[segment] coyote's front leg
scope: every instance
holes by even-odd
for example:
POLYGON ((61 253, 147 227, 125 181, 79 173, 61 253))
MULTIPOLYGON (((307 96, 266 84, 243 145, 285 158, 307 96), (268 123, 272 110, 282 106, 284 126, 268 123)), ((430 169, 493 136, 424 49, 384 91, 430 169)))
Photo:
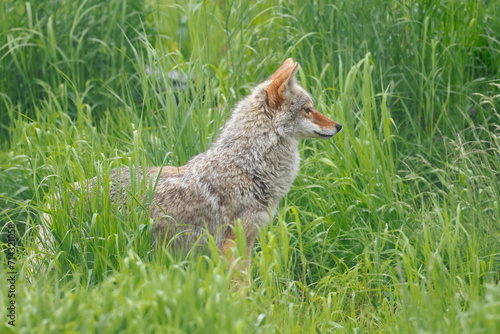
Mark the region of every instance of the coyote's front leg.
MULTIPOLYGON (((254 244, 259 231, 259 227, 266 221, 269 220, 269 213, 264 212, 259 214, 251 213, 241 217, 249 220, 241 220, 241 227, 242 225, 245 240, 246 256, 243 261, 235 265, 235 273, 232 280, 239 286, 250 286, 251 260, 251 255, 254 244)), ((236 257, 235 255, 238 241, 237 233, 235 233, 235 227, 231 227, 226 234, 224 239, 220 245, 219 248, 220 253, 228 259, 231 264, 235 263, 236 257)))

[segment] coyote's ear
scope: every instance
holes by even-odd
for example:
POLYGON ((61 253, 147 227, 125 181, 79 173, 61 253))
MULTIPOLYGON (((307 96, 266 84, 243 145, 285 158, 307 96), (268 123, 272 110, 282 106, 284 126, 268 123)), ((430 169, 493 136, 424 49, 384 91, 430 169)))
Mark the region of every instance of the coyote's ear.
POLYGON ((278 74, 284 71, 294 65, 294 62, 292 58, 287 58, 282 64, 270 77, 269 79, 273 80, 274 79, 278 76, 278 74))
POLYGON ((288 89, 289 89, 291 83, 293 83, 294 77, 299 65, 298 63, 294 63, 292 59, 288 58, 280 67, 270 78, 272 81, 267 90, 267 101, 269 106, 274 110, 278 108, 283 102, 286 98, 288 89))

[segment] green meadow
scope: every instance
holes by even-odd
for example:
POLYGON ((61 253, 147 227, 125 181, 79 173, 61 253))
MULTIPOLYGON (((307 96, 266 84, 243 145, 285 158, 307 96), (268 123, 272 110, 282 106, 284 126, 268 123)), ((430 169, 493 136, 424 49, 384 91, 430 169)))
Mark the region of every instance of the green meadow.
POLYGON ((299 1, 91 0, 3 0, 0 11, 0 333, 500 333, 500 5, 497 1, 449 0, 299 1), (149 245, 153 222, 148 215, 149 194, 154 185, 136 179, 129 187, 125 206, 120 208, 109 201, 109 172, 123 166, 138 172, 146 166, 181 165, 211 145, 235 104, 290 56, 301 65, 297 78, 312 96, 318 110, 344 126, 341 132, 329 140, 306 140, 300 144, 302 160, 299 174, 269 227, 263 228, 253 251, 250 286, 236 291, 230 282, 236 268, 217 253, 212 239, 201 253, 174 254, 167 249, 154 253, 149 245), (43 212, 53 215, 54 252, 43 253, 33 240, 43 212), (99 175, 102 179, 102 191, 76 190, 74 184, 99 175))

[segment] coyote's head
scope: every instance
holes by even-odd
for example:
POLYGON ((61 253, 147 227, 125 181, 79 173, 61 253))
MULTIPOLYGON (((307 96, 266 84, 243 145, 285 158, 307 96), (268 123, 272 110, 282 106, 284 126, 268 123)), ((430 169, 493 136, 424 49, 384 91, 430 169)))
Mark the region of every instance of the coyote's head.
POLYGON ((330 138, 341 130, 342 126, 327 117, 316 110, 310 96, 296 81, 295 77, 299 64, 288 58, 269 79, 270 83, 266 91, 267 97, 267 111, 272 118, 279 135, 290 136, 296 139, 315 138, 330 138))

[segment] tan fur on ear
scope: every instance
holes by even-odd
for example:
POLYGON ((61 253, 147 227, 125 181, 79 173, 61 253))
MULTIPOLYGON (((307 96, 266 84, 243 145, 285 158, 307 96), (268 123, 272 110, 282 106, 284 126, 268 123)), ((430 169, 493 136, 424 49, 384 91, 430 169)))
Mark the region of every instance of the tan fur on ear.
POLYGON ((278 75, 278 74, 284 71, 295 64, 292 58, 287 58, 282 64, 282 65, 268 78, 272 80, 275 79, 278 75))
POLYGON ((271 108, 275 110, 282 104, 285 99, 285 92, 289 83, 294 76, 298 68, 299 63, 294 63, 292 59, 290 58, 285 61, 275 73, 271 76, 272 82, 267 90, 267 97, 268 103, 271 108))

